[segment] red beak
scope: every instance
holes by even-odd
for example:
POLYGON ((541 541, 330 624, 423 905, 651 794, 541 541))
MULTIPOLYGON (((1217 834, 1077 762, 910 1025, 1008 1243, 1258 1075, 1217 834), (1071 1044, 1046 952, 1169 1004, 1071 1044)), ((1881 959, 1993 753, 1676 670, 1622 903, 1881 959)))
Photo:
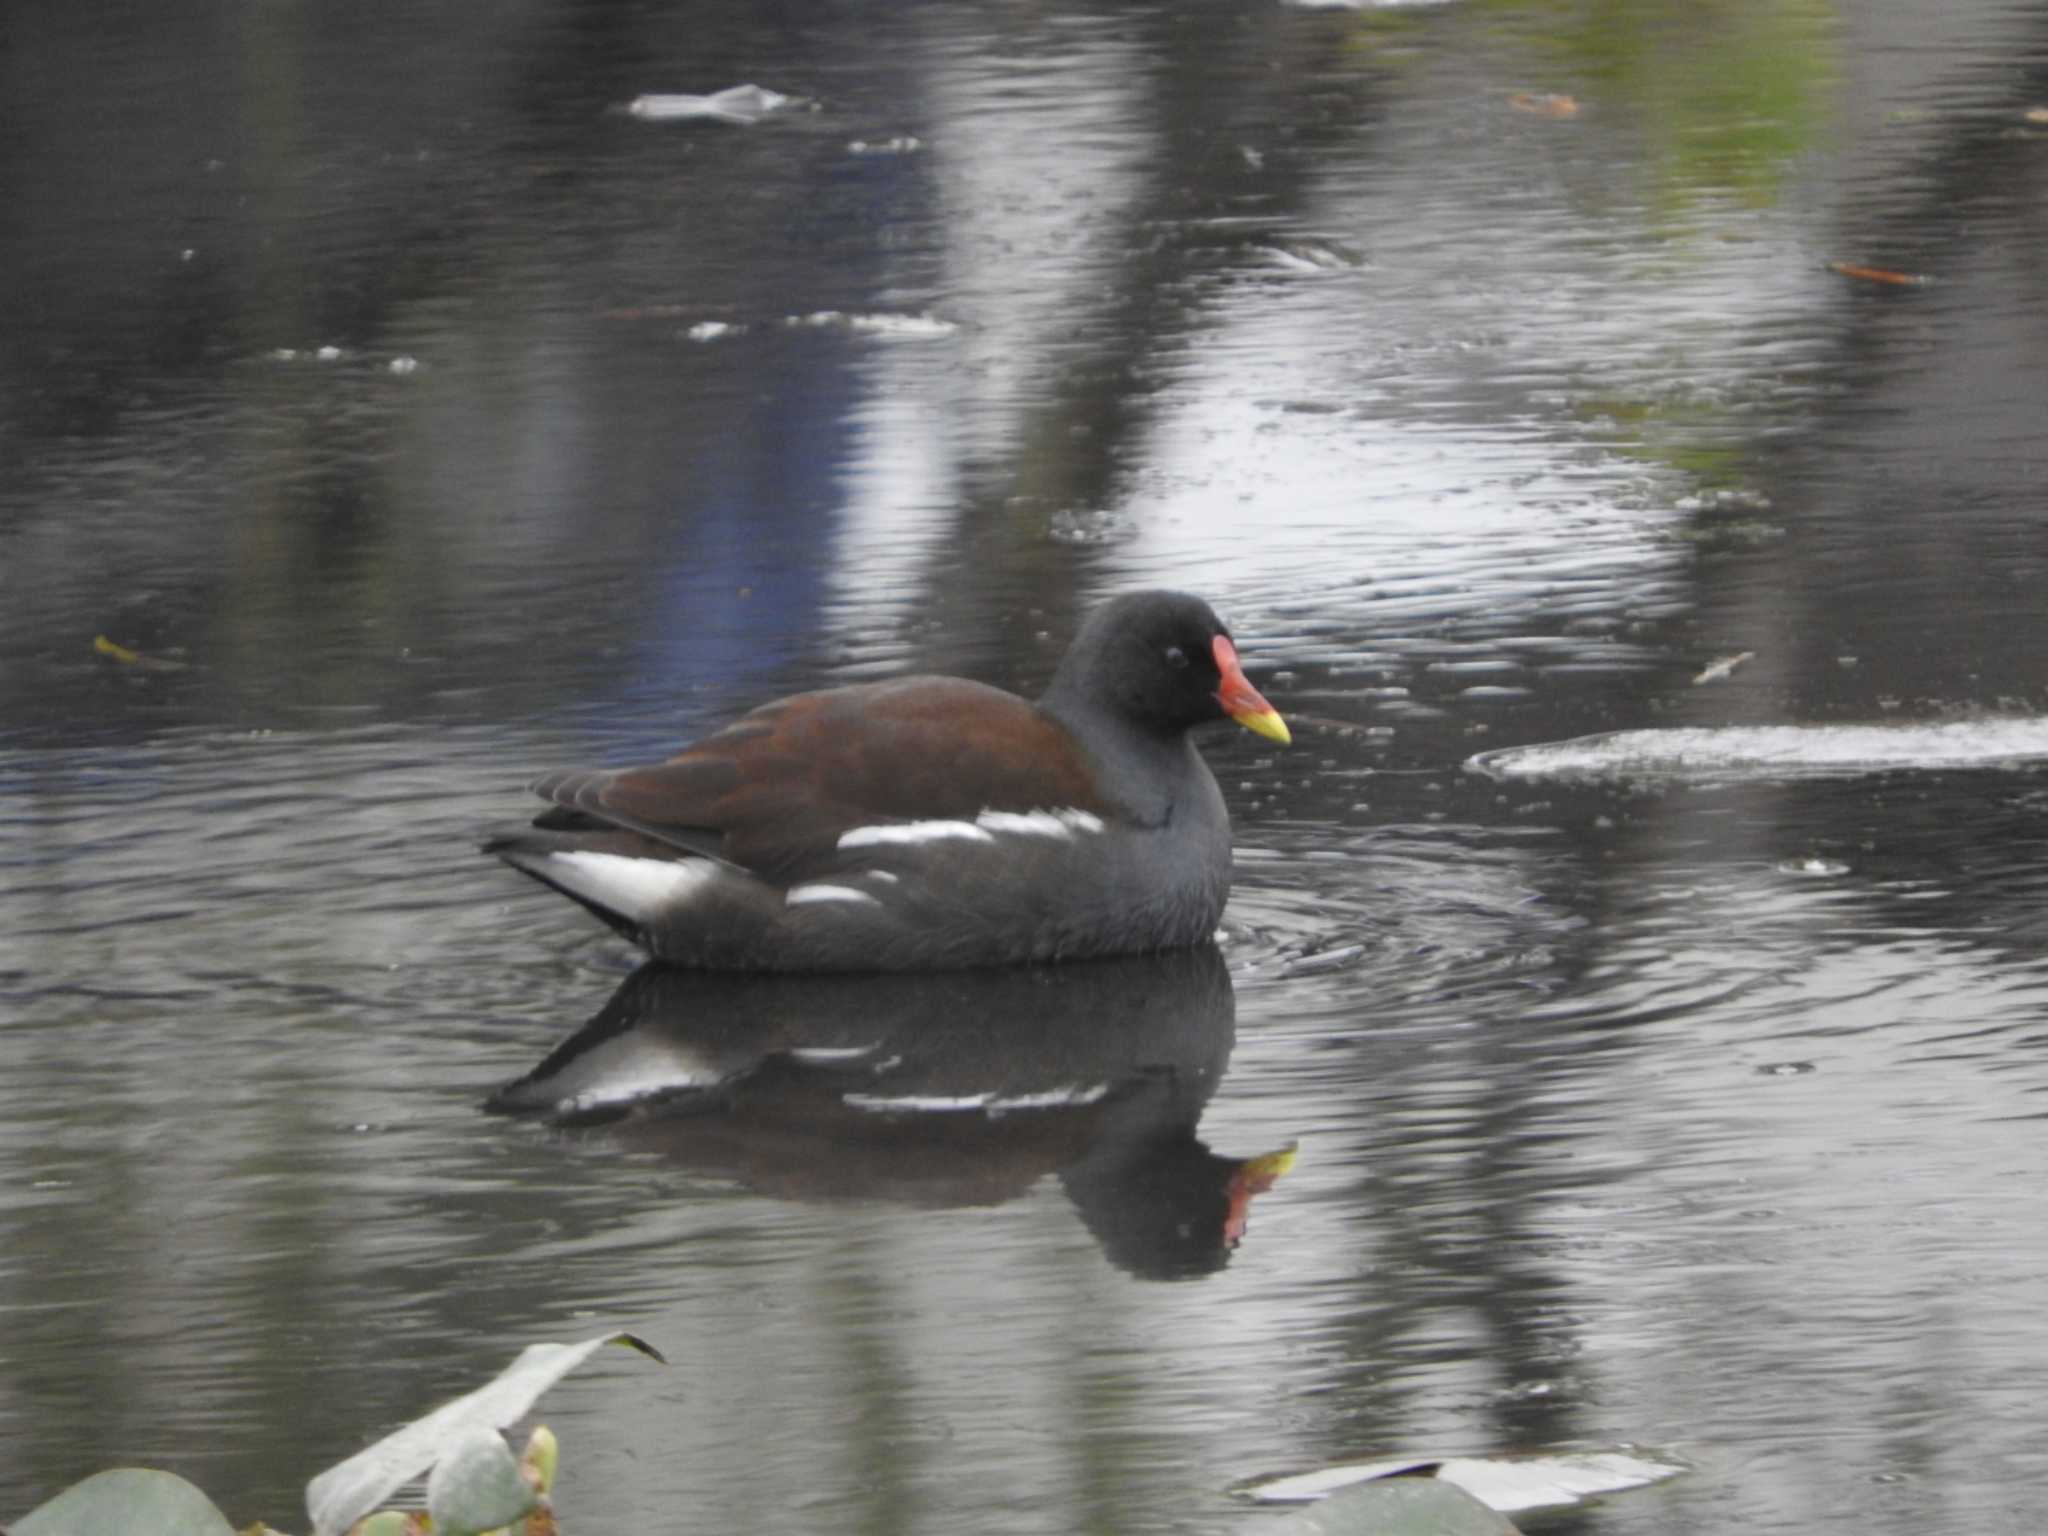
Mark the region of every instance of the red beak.
POLYGON ((1248 729, 1283 745, 1291 743, 1291 735, 1281 717, 1247 679, 1240 664, 1233 644, 1227 636, 1217 634, 1212 643, 1213 655, 1221 680, 1215 697, 1227 715, 1248 729))

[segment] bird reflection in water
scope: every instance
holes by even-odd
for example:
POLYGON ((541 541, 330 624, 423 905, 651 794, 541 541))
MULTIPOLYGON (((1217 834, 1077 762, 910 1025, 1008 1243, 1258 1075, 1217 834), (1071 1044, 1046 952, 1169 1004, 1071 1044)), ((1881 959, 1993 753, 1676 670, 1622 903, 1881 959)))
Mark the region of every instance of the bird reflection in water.
POLYGON ((1246 1231, 1249 1203, 1291 1165, 1292 1149, 1244 1159, 1215 1154, 1196 1137, 1198 1119, 1226 1069, 1234 1039, 1234 998, 1228 969, 1213 945, 1163 954, 1001 970, 819 976, 701 972, 648 963, 628 978, 601 1011, 529 1073, 494 1093, 486 1108, 597 1134, 767 1195, 796 1200, 884 1200, 926 1207, 987 1206, 1020 1197, 1048 1173, 1056 1174, 1085 1224, 1114 1264, 1141 1278, 1188 1278, 1220 1270, 1246 1231))

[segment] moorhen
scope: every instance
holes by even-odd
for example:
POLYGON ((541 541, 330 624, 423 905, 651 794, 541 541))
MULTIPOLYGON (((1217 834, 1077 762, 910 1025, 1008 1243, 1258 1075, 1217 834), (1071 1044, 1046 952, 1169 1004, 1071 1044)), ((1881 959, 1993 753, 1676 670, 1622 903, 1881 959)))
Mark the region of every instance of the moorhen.
POLYGON ((552 805, 528 827, 492 837, 483 848, 571 898, 661 960, 694 967, 789 971, 926 970, 1142 952, 1195 944, 1213 936, 1230 888, 1232 861, 1227 812, 1214 777, 1188 738, 1190 728, 1226 717, 1285 745, 1288 728, 1243 673, 1229 632, 1205 602, 1184 593, 1147 591, 1117 597, 1089 616, 1037 704, 970 680, 927 676, 800 694, 766 704, 658 765, 549 774, 533 786, 552 805))

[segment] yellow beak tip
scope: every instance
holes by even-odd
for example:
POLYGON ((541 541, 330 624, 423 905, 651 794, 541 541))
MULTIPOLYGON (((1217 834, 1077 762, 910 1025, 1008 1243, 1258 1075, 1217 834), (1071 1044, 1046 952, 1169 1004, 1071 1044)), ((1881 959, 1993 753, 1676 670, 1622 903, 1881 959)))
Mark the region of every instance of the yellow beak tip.
POLYGON ((1247 1164, 1247 1170, 1269 1180, 1276 1180, 1291 1171, 1297 1160, 1297 1147, 1291 1145, 1252 1159, 1247 1164))
POLYGON ((1285 722, 1277 712, 1268 710, 1264 712, 1243 714, 1234 717, 1239 724, 1258 735, 1274 741, 1283 746, 1291 744, 1291 734, 1285 722))

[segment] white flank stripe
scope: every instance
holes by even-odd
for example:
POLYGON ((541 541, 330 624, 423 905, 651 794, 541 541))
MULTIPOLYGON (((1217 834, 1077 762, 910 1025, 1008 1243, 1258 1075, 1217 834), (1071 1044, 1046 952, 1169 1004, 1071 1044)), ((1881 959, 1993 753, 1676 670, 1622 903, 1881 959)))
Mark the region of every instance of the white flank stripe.
POLYGON ((992 832, 1071 838, 1076 831, 1095 833, 1104 829, 1101 819, 1091 813, 1071 808, 1053 810, 1036 810, 1025 813, 984 810, 976 816, 976 824, 992 832))
POLYGON ((828 902, 878 905, 876 898, 869 893, 846 886, 822 883, 812 883, 789 888, 784 903, 789 906, 828 902))
POLYGON ((989 842, 994 840, 992 834, 971 822, 959 820, 933 820, 864 826, 851 829, 840 836, 837 846, 840 850, 871 846, 896 845, 914 845, 950 839, 989 842))
POLYGON ((847 1047, 801 1047, 791 1049, 788 1053, 790 1059, 807 1064, 828 1065, 861 1060, 872 1054, 878 1047, 875 1042, 866 1045, 847 1047))
POLYGON ((546 873, 566 889, 627 917, 643 922, 664 907, 685 900, 717 876, 717 866, 703 859, 662 860, 588 851, 567 851, 548 854, 546 873))
POLYGON ((885 884, 893 885, 900 882, 900 878, 895 872, 884 869, 871 869, 863 872, 863 878, 885 884))

